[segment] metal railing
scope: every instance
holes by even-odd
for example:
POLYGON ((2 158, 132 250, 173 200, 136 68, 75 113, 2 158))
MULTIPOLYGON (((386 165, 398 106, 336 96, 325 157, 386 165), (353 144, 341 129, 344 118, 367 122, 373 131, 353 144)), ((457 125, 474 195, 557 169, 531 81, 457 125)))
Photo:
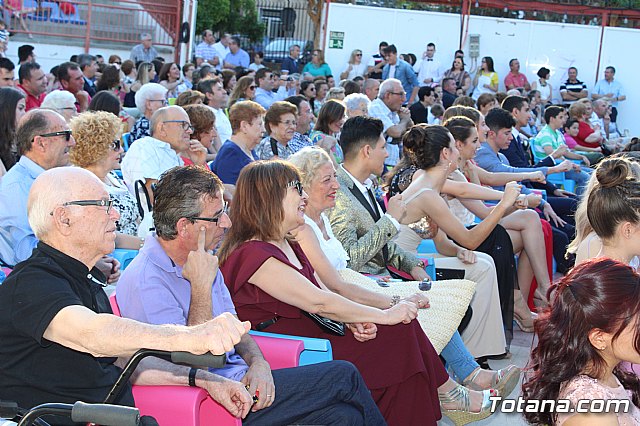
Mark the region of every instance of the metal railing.
POLYGON ((30 33, 36 35, 49 37, 52 41, 63 44, 65 39, 83 39, 86 52, 93 41, 133 44, 140 43, 140 34, 145 32, 152 34, 154 45, 176 47, 181 21, 181 0, 122 0, 118 1, 100 0, 74 0, 72 13, 65 14, 57 2, 49 1, 32 0, 32 6, 36 8, 35 12, 23 15, 28 31, 22 29, 17 17, 12 18, 12 30, 18 33, 30 33))

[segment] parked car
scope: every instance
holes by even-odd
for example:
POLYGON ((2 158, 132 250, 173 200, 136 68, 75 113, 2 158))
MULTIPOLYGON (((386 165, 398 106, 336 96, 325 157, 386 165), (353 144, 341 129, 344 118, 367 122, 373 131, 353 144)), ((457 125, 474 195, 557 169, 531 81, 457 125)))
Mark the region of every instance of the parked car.
POLYGON ((275 38, 264 47, 264 61, 280 63, 289 55, 289 48, 294 45, 298 45, 301 47, 300 62, 303 64, 309 61, 313 47, 313 43, 314 42, 290 38, 275 38))

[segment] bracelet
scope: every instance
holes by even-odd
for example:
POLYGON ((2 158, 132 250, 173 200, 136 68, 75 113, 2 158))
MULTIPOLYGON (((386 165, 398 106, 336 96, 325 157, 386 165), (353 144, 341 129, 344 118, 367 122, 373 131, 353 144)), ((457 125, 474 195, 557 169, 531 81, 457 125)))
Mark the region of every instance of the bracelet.
POLYGON ((390 307, 392 307, 396 305, 400 302, 400 298, 401 299, 399 295, 393 295, 390 303, 390 307))
POLYGON ((195 379, 197 371, 200 369, 193 367, 192 367, 189 372, 188 379, 188 383, 190 387, 196 387, 195 379))
POLYGON ((426 267, 425 263, 423 262, 425 261, 420 260, 416 266, 421 267, 419 268, 425 269, 426 267))

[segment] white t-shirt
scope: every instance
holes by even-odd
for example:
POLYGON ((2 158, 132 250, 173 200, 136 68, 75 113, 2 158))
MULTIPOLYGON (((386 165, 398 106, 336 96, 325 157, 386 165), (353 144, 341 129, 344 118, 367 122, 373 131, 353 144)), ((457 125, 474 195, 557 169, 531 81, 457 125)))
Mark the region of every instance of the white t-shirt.
POLYGON ((347 79, 352 80, 357 76, 364 76, 365 73, 368 67, 365 63, 355 64, 351 64, 347 63, 342 72, 346 72, 349 68, 350 65, 352 68, 348 75, 347 74, 347 79))
POLYGON ((223 109, 216 109, 211 107, 214 113, 216 119, 215 124, 216 130, 219 136, 221 143, 223 143, 230 139, 232 134, 232 128, 229 120, 223 109))
POLYGON ((130 192, 135 195, 134 185, 137 180, 141 180, 146 183, 146 179, 158 180, 161 174, 172 167, 185 165, 183 161, 174 149, 172 149, 169 143, 157 139, 150 136, 145 136, 132 144, 121 163, 121 168, 124 180, 130 192))
POLYGON ((329 240, 325 240, 321 230, 315 222, 307 216, 304 216, 305 222, 313 229, 322 250, 336 270, 346 269, 350 257, 340 242, 335 236, 332 231, 330 223, 328 219, 324 213, 321 213, 321 218, 323 221, 325 229, 329 237, 329 240))

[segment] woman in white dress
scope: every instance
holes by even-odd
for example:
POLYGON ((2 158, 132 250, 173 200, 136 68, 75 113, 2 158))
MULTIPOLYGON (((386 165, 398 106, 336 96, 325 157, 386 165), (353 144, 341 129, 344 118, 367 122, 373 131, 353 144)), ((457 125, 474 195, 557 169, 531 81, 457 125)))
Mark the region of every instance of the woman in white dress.
POLYGON ((550 75, 550 71, 547 67, 542 67, 537 71, 538 80, 532 82, 531 87, 532 90, 539 90, 542 102, 543 107, 552 104, 552 98, 553 90, 551 85, 548 81, 550 75))
MULTIPOLYGON (((309 196, 305 210, 305 225, 296 230, 295 237, 324 283, 333 291, 360 303, 385 309, 393 302, 392 298, 381 293, 377 293, 343 280, 337 272, 347 268, 349 256, 333 233, 328 219, 323 212, 335 205, 335 195, 339 187, 334 166, 330 158, 326 152, 316 147, 307 147, 288 158, 300 171, 303 185, 309 196)), ((442 356, 449 362, 454 372, 466 386, 476 389, 484 389, 492 384, 503 395, 508 395, 513 388, 515 377, 519 377, 519 370, 514 365, 498 371, 481 369, 460 339, 460 335, 456 332, 442 352, 442 356)), ((428 307, 428 300, 423 292, 413 294, 408 284, 406 289, 398 292, 407 299, 412 301, 422 308, 428 307)), ((427 333, 429 325, 422 322, 419 315, 418 319, 427 333)))

